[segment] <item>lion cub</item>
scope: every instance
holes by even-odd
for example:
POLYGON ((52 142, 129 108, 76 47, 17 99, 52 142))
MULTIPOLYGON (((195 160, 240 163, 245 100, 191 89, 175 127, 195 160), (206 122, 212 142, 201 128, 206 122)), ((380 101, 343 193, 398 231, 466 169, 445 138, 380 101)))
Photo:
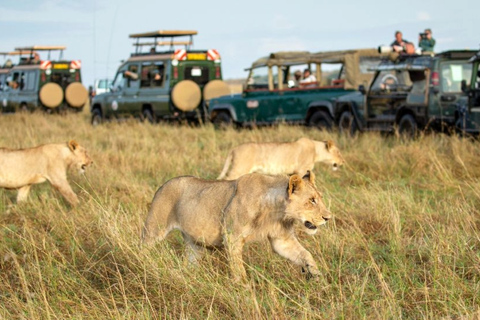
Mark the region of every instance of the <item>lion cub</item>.
POLYGON ((312 256, 298 241, 294 231, 294 224, 298 223, 305 232, 312 235, 331 218, 330 212, 326 209, 321 196, 314 183, 315 177, 309 170, 303 178, 296 174, 289 176, 272 176, 255 173, 242 176, 237 180, 229 181, 225 180, 209 181, 190 176, 179 177, 169 180, 156 192, 142 232, 142 243, 148 243, 164 239, 173 228, 181 231, 186 243, 187 256, 191 262, 196 262, 203 254, 206 247, 225 247, 233 276, 237 280, 244 279, 246 274, 242 258, 243 245, 248 242, 268 239, 275 252, 300 266, 312 276, 317 276, 319 272, 312 256))
POLYGON ((0 148, 0 187, 8 189, 18 189, 17 202, 25 201, 33 184, 43 183, 48 180, 66 199, 71 205, 75 205, 79 202, 78 198, 71 188, 67 180, 67 168, 72 167, 77 167, 82 174, 86 167, 93 163, 86 150, 75 141, 72 140, 67 143, 57 144, 48 144, 26 149, 12 149, 0 148))
POLYGON ((316 162, 323 162, 332 165, 332 170, 337 170, 344 162, 343 157, 333 141, 317 141, 306 138, 301 138, 295 142, 281 143, 248 143, 237 146, 230 151, 225 162, 224 168, 217 179, 222 179, 233 180, 245 174, 255 172, 259 172, 267 174, 290 174, 297 173, 301 175, 305 174, 308 170, 312 171, 316 162))

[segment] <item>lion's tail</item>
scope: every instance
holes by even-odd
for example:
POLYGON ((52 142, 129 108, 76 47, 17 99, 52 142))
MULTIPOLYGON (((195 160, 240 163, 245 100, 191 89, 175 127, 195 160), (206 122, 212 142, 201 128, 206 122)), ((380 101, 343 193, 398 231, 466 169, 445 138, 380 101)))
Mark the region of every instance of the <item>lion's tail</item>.
POLYGON ((223 169, 219 176, 218 175, 217 180, 223 179, 225 178, 230 166, 232 162, 233 156, 233 151, 230 151, 225 162, 223 169))

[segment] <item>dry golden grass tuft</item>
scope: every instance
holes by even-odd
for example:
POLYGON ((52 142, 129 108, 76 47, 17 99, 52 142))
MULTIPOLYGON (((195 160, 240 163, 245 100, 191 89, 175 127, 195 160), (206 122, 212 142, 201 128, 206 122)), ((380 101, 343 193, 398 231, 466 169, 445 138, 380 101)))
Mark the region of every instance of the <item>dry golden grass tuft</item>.
POLYGON ((75 139, 88 149, 94 161, 84 177, 72 171, 68 177, 82 204, 73 209, 47 184, 33 186, 28 203, 14 205, 15 191, 0 190, 0 318, 38 319, 63 318, 86 319, 201 319, 252 318, 357 319, 440 318, 477 319, 480 315, 480 152, 479 142, 441 135, 428 135, 411 142, 369 133, 350 138, 300 127, 284 126, 254 130, 237 130, 216 131, 210 126, 198 127, 144 124, 133 121, 110 123, 94 128, 90 126, 88 113, 64 116, 33 114, 0 115, 0 146, 17 148, 75 139), (305 281, 299 269, 272 252, 267 243, 251 244, 246 249, 245 258, 251 284, 246 287, 232 283, 223 253, 217 250, 206 257, 198 269, 186 265, 182 256, 183 245, 180 234, 174 233, 164 242, 148 250, 139 249, 140 229, 155 191, 163 183, 174 176, 193 175, 214 179, 220 171, 230 148, 244 142, 291 141, 303 136, 321 140, 334 139, 340 147, 347 162, 345 167, 335 172, 320 164, 316 165, 317 184, 335 218, 313 238, 300 233, 300 240, 314 256, 324 275, 318 282, 305 281))

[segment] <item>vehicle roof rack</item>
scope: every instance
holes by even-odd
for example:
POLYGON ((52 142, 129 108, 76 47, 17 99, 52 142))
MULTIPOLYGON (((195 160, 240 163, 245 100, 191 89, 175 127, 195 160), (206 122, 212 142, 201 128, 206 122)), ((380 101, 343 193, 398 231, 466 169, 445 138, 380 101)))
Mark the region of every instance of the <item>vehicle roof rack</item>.
POLYGON ((61 50, 65 50, 66 48, 66 46, 41 46, 33 45, 35 46, 19 47, 15 48, 16 51, 48 51, 61 50))
POLYGON ((193 36, 198 34, 198 32, 194 30, 158 30, 156 31, 146 32, 142 33, 130 34, 129 37, 135 39, 136 39, 136 43, 132 44, 136 47, 135 54, 140 54, 139 50, 144 46, 148 45, 153 46, 154 50, 158 46, 162 46, 169 45, 172 51, 175 45, 184 45, 186 50, 189 50, 191 45, 193 45, 193 36), (138 42, 143 38, 153 38, 154 41, 150 43, 142 43, 138 42), (189 41, 174 41, 173 39, 179 37, 189 37, 189 41), (170 41, 157 41, 157 38, 170 38, 170 41))
POLYGON ((48 60, 50 60, 50 57, 51 51, 60 51, 59 58, 59 60, 61 60, 63 56, 63 52, 66 48, 66 46, 46 46, 34 45, 32 46, 21 47, 17 47, 14 49, 22 54, 30 53, 28 54, 32 55, 36 51, 47 51, 48 53, 48 60))

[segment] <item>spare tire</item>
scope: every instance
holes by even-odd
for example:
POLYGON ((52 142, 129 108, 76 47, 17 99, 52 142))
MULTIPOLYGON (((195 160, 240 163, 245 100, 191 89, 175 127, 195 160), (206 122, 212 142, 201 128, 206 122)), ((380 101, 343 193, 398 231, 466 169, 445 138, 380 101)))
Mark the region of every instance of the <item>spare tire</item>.
POLYGON ((206 84, 203 90, 203 98, 204 100, 208 100, 222 96, 231 94, 230 93, 230 88, 227 83, 221 80, 212 80, 206 84))
POLYGON ((87 101, 88 99, 88 92, 86 88, 79 82, 75 82, 68 85, 65 91, 65 96, 66 100, 70 106, 77 108, 83 107, 87 101))
POLYGON ((56 83, 51 82, 44 85, 40 90, 39 94, 40 102, 46 107, 51 108, 55 108, 59 106, 63 102, 64 96, 63 90, 61 86, 56 83))
POLYGON ((186 112, 191 111, 198 107, 201 101, 201 90, 199 86, 195 82, 191 80, 184 80, 175 85, 171 93, 171 97, 174 104, 177 108, 181 110, 186 112))

